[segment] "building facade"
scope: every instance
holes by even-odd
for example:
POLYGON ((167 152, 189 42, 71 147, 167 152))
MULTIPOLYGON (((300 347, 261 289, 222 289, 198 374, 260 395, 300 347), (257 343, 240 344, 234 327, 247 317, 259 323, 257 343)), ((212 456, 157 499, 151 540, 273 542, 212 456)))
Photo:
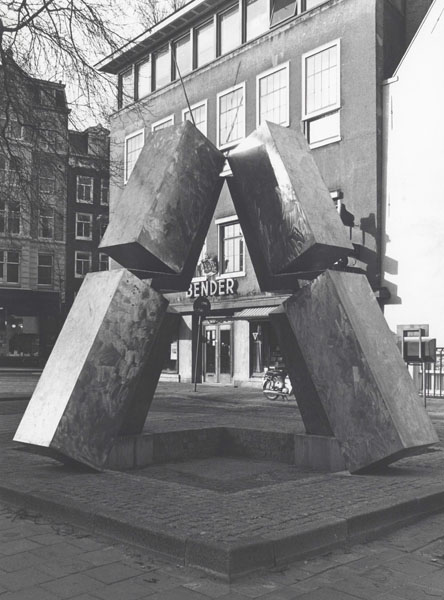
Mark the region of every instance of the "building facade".
POLYGON ((0 343, 0 365, 42 364, 48 356, 60 328, 65 284, 65 248, 66 192, 68 158, 68 109, 63 85, 33 78, 24 73, 9 56, 0 67, 0 343))
POLYGON ((89 128, 82 132, 69 131, 69 161, 67 195, 66 273, 66 307, 68 312, 85 276, 89 271, 109 270, 109 257, 97 249, 108 223, 109 187, 109 131, 100 125, 89 128))
MULTIPOLYGON (((111 163, 120 167, 111 184, 111 212, 144 144, 155 131, 193 117, 196 126, 221 150, 227 153, 266 119, 304 132, 321 173, 335 203, 355 249, 348 265, 363 269, 382 306, 387 295, 382 272, 383 223, 382 218, 382 82, 392 74, 403 53, 419 13, 425 13, 431 1, 373 0, 252 0, 226 1, 194 0, 101 63, 100 68, 119 77, 118 109, 111 117, 111 163)), ((183 381, 199 380, 224 384, 252 384, 260 381, 265 367, 280 361, 279 351, 267 315, 282 299, 283 295, 260 292, 235 211, 225 181, 195 277, 187 294, 170 294, 171 305, 183 316, 171 348, 164 375, 183 381), (203 343, 196 359, 197 322, 192 309, 195 296, 208 295, 213 308, 203 324, 203 343)), ((228 168, 220 176, 230 176, 228 168)))

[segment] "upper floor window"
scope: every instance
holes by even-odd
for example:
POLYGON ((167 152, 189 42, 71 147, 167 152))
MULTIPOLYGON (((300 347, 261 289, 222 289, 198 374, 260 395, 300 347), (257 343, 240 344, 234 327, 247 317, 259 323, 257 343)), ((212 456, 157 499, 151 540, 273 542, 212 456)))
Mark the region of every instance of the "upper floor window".
POLYGON ((106 179, 102 179, 101 182, 101 187, 100 204, 104 206, 108 206, 109 204, 109 181, 106 179))
POLYGON ((340 42, 337 40, 303 55, 302 59, 303 75, 303 112, 302 116, 308 141, 311 146, 323 145, 340 139, 340 119, 339 115, 340 103, 340 42))
POLYGON ((294 16, 297 12, 298 0, 273 0, 271 7, 271 11, 270 22, 272 26, 286 19, 294 16))
POLYGON ((109 258, 107 254, 103 253, 99 253, 99 271, 105 271, 109 270, 109 258))
POLYGON ((87 273, 91 271, 92 260, 92 256, 91 252, 75 251, 75 278, 83 278, 87 273))
POLYGON ((174 79, 176 79, 180 76, 183 76, 190 72, 192 68, 192 59, 191 48, 190 33, 175 42, 173 47, 174 49, 174 79))
POLYGON ((10 199, 7 201, 0 199, 0 234, 20 234, 21 222, 20 216, 21 210, 20 202, 15 200, 10 199))
POLYGON ((93 177, 89 176, 85 176, 77 175, 77 191, 76 198, 78 202, 87 203, 93 203, 93 177))
POLYGON ((6 126, 6 130, 5 133, 7 138, 11 139, 20 140, 24 139, 24 126, 20 123, 15 114, 8 113, 7 118, 4 116, 0 116, 0 125, 3 129, 6 126), (6 119, 8 122, 7 127, 6 124, 6 119))
POLYGON ((107 216, 105 215, 101 215, 98 217, 99 229, 99 234, 100 240, 102 239, 104 235, 109 222, 107 216))
POLYGON ((20 167, 20 158, 12 156, 8 157, 0 154, 0 183, 11 186, 17 186, 18 182, 18 175, 20 167))
POLYGON ((245 137, 245 84, 243 83, 217 95, 218 117, 218 146, 222 148, 235 144, 245 137))
POLYGON ((258 36, 268 30, 270 25, 268 0, 246 0, 246 42, 258 36))
POLYGON ((191 108, 193 119, 191 118, 190 109, 184 109, 182 115, 183 122, 184 120, 194 121, 195 126, 206 136, 207 134, 207 101, 193 105, 191 108))
POLYGON ((124 172, 124 181, 127 182, 130 176, 139 156, 144 144, 144 129, 128 136, 125 140, 124 172))
POLYGON ((46 239, 54 239, 55 212, 54 208, 48 207, 50 208, 41 208, 39 212, 39 216, 38 231, 39 238, 46 239))
POLYGON ((226 276, 241 275, 245 274, 245 248, 243 234, 238 221, 232 218, 216 220, 219 230, 219 270, 221 276, 226 276))
POLYGON ((168 127, 172 126, 174 123, 174 115, 170 115, 170 116, 163 119, 152 124, 152 132, 155 132, 168 127))
POLYGON ((170 50, 169 46, 165 46, 164 48, 160 50, 153 56, 154 66, 154 89, 157 89, 165 85, 171 81, 171 61, 170 50))
POLYGON ((326 2, 326 0, 305 0, 305 5, 304 9, 308 11, 317 6, 326 2))
POLYGON ((206 64, 214 59, 216 55, 215 41, 215 36, 214 19, 195 29, 195 63, 196 68, 206 64))
POLYGON ((50 254, 42 254, 38 253, 38 285, 52 285, 53 281, 53 256, 50 254))
POLYGON ((76 230, 75 238, 79 240, 92 240, 92 231, 93 215, 90 213, 76 213, 76 230))
POLYGON ((121 85, 120 87, 121 93, 120 106, 124 107, 131 103, 134 98, 134 83, 133 68, 131 67, 121 74, 121 85))
POLYGON ((257 126, 261 125, 263 122, 268 121, 285 126, 289 126, 289 66, 288 63, 257 76, 257 126))
POLYGON ((142 62, 137 65, 137 98, 140 99, 147 95, 151 92, 151 68, 152 66, 149 58, 142 62))
POLYGON ((20 279, 19 267, 20 265, 20 256, 19 252, 11 250, 0 250, 0 282, 15 283, 19 283, 20 279))
POLYGON ((219 54, 221 55, 226 54, 241 44, 241 32, 239 7, 238 3, 227 10, 218 15, 219 54))
POLYGON ((55 191, 55 174, 53 170, 47 165, 41 165, 39 173, 39 189, 41 193, 49 194, 53 194, 55 191))

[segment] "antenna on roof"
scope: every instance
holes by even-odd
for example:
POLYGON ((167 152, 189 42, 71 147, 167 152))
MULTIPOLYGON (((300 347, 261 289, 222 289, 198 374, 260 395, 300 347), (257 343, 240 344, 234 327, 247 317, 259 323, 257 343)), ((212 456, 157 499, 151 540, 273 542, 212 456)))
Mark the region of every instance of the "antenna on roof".
POLYGON ((184 94, 188 108, 193 125, 196 126, 193 113, 191 109, 184 82, 180 72, 179 66, 178 66, 174 49, 173 48, 172 54, 175 66, 175 68, 180 80, 184 94))

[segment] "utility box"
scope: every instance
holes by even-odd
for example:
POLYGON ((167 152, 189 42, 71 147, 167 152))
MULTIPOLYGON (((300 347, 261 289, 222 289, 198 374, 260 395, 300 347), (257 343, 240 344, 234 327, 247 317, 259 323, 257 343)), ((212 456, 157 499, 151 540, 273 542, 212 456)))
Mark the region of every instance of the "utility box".
POLYGON ((397 328, 397 343, 403 358, 406 363, 415 363, 434 362, 436 354, 436 338, 429 337, 429 329, 428 325, 399 325, 397 328))

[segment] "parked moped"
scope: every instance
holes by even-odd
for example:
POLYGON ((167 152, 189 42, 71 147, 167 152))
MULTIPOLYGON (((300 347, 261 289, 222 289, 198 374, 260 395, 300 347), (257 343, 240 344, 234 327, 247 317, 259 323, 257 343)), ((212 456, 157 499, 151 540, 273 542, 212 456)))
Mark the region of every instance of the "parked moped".
POLYGON ((269 368, 265 370, 263 382, 263 392, 266 398, 270 400, 275 400, 281 397, 289 397, 293 392, 293 388, 286 369, 281 367, 274 368, 269 368))

